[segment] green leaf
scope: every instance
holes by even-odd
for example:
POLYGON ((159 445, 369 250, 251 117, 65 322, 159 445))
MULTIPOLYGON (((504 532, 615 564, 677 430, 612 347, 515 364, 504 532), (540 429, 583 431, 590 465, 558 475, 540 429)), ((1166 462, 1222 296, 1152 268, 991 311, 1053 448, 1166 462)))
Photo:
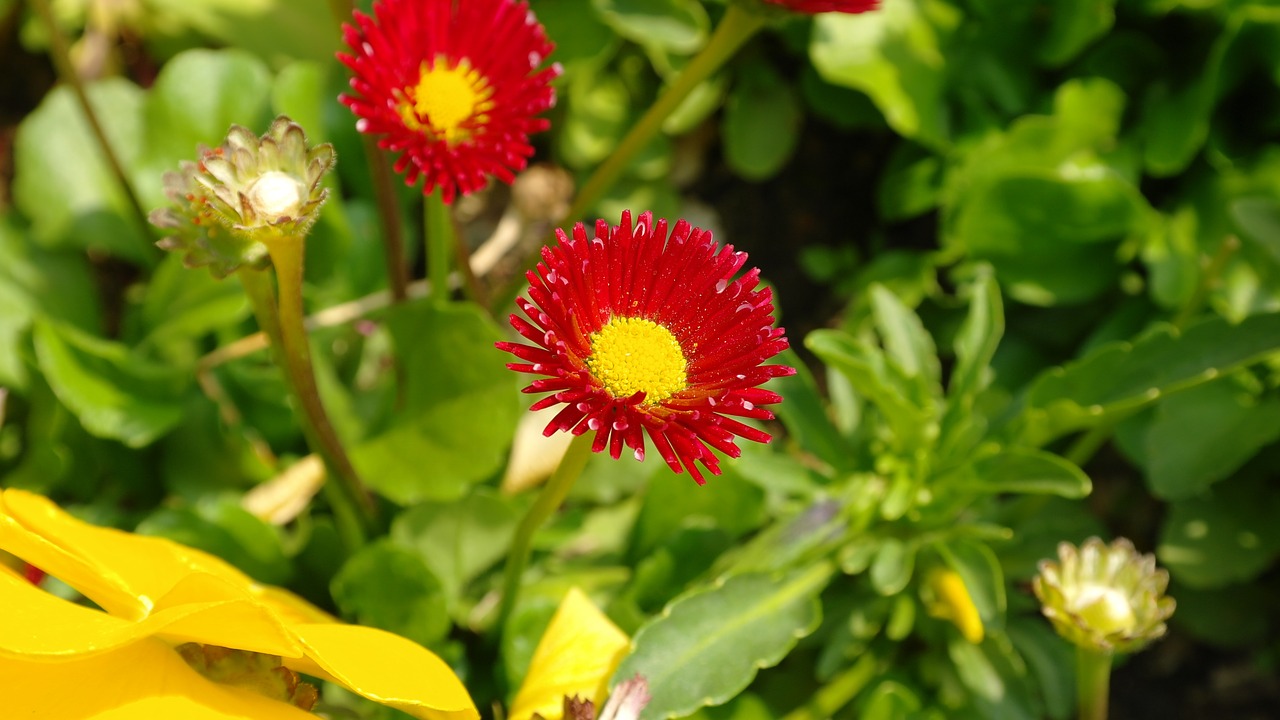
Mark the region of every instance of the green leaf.
POLYGON ((778 664, 800 639, 817 629, 822 611, 817 598, 832 574, 829 565, 820 564, 780 577, 761 574, 737 575, 712 588, 695 591, 674 601, 665 612, 641 628, 635 635, 632 651, 614 673, 613 685, 638 673, 647 678, 652 701, 643 713, 646 718, 670 718, 688 715, 702 706, 723 704, 747 687, 759 669, 778 664))
POLYGON ((702 4, 694 0, 591 0, 600 18, 620 36, 642 45, 654 45, 663 49, 682 54, 692 54, 702 47, 706 41, 710 27, 710 20, 702 4))
POLYGON ((901 592, 910 581, 914 573, 917 545, 895 538, 886 538, 880 544, 874 560, 870 567, 870 576, 872 587, 882 595, 889 596, 901 592))
POLYGON ((1169 393, 1197 385, 1280 350, 1280 313, 1254 315, 1233 326, 1223 318, 1209 318, 1179 333, 1167 327, 1157 328, 1134 342, 1103 345, 1073 363, 1044 371, 1030 387, 1020 419, 1022 441, 1036 447, 1073 430, 1090 427, 1117 412, 1136 410, 1169 393))
POLYGON ((944 98, 947 72, 942 45, 961 20, 960 12, 949 5, 928 0, 902 0, 886 4, 877 12, 857 14, 823 13, 815 17, 809 51, 810 59, 823 78, 833 84, 862 91, 870 97, 883 114, 890 127, 900 134, 935 149, 945 148, 949 135, 944 98))
POLYGON ((865 705, 858 716, 863 720, 899 720, 921 710, 922 704, 918 696, 907 686, 892 680, 884 680, 878 684, 868 697, 865 705))
POLYGON ((778 356, 778 362, 797 369, 795 375, 770 381, 769 387, 784 396, 784 402, 775 407, 774 411, 787 430, 790 437, 800 447, 834 468, 850 468, 853 455, 848 449, 839 433, 827 417, 826 411, 812 374, 805 363, 790 349, 778 356))
POLYGON ((393 522, 390 535, 400 545, 414 549, 425 565, 439 581, 451 606, 455 605, 468 584, 506 555, 522 513, 513 502, 488 489, 477 489, 465 498, 451 503, 425 503, 415 506, 400 514, 393 522))
POLYGON ((829 330, 816 330, 805 338, 805 345, 828 365, 844 374, 858 393, 870 400, 883 414, 894 433, 896 443, 903 448, 917 448, 929 446, 937 435, 938 427, 931 408, 925 409, 913 404, 910 389, 903 386, 901 376, 894 376, 883 353, 877 348, 869 346, 843 331, 829 330))
POLYGON ((244 51, 199 49, 182 52, 165 64, 148 95, 143 111, 146 123, 147 141, 142 153, 137 179, 143 201, 154 207, 169 204, 163 192, 163 174, 168 171, 177 171, 180 161, 196 161, 198 145, 216 147, 224 140, 231 124, 241 124, 258 135, 265 131, 269 115, 271 80, 268 70, 261 61, 244 51))
POLYGON ((1270 566, 1280 551, 1280 525, 1274 521, 1280 514, 1280 495, 1264 472, 1252 477, 1241 477, 1215 487, 1211 495, 1172 502, 1162 530, 1157 555, 1160 562, 1178 582, 1198 588, 1211 588, 1251 580, 1270 566))
POLYGON ((1280 263, 1280 202, 1270 197, 1247 197, 1233 201, 1230 206, 1230 213, 1244 238, 1256 244, 1268 253, 1276 263, 1280 263))
POLYGON ((332 62, 334 49, 339 46, 338 28, 330 12, 318 12, 313 0, 275 0, 268 2, 253 0, 203 0, 196 2, 181 0, 151 0, 147 6, 148 18, 157 30, 162 29, 174 32, 191 29, 207 35, 223 44, 247 50, 278 67, 290 59, 305 59, 321 62, 332 62))
POLYGON ((505 368, 503 355, 493 345, 503 337, 488 315, 472 304, 437 305, 431 300, 399 305, 390 312, 387 321, 405 371, 404 409, 396 414, 393 426, 352 450, 353 459, 369 486, 394 502, 405 505, 424 500, 449 501, 463 497, 471 485, 492 475, 501 467, 521 410, 515 374, 505 368))
POLYGON ((982 458, 938 480, 963 492, 997 495, 1003 493, 1047 494, 1074 499, 1087 497, 1093 488, 1090 479, 1079 467, 1062 457, 1052 453, 1022 448, 1008 448, 996 454, 982 458))
POLYGON ((86 259, 81 253, 49 252, 30 241, 26 233, 12 222, 10 215, 0 216, 0 386, 21 390, 27 386, 29 373, 26 357, 28 353, 27 333, 36 316, 43 315, 85 330, 95 329, 100 323, 97 290, 86 259))
POLYGON ((233 327, 248 316, 250 309, 243 290, 238 282, 216 280, 209 273, 192 271, 184 266, 180 256, 170 253, 159 265, 147 286, 137 319, 140 324, 140 346, 161 346, 174 340, 193 340, 217 329, 233 327))
POLYGON ((764 493, 758 486, 740 480, 732 466, 726 466, 724 475, 712 479, 707 487, 698 487, 684 474, 675 475, 662 466, 653 473, 633 530, 633 537, 629 554, 636 559, 646 556, 669 541, 685 526, 716 527, 735 539, 758 527, 765 519, 764 493))
POLYGON ((136 533, 164 537, 203 550, 226 560, 259 581, 276 585, 286 583, 292 575, 292 566, 285 556, 279 530, 243 509, 235 496, 228 495, 208 498, 189 508, 160 508, 137 525, 136 533))
MULTIPOLYGON (((117 181, 69 88, 62 86, 51 91, 40 104, 20 125, 14 143, 14 204, 32 223, 32 239, 46 248, 90 249, 143 263, 157 259, 160 253, 152 247, 152 240, 132 210, 127 194, 117 181)), ((87 92, 105 133, 124 168, 132 168, 141 150, 142 129, 141 122, 142 90, 125 80, 114 78, 91 84, 87 92)))
POLYGON ((987 544, 980 541, 960 537, 948 540, 935 546, 949 567, 961 576, 967 591, 988 633, 1004 626, 1007 603, 1004 574, 998 559, 987 544))
POLYGON ((182 415, 182 394, 189 380, 189 369, 155 364, 133 354, 123 345, 94 337, 66 325, 40 319, 33 327, 37 364, 60 401, 77 416, 88 432, 99 437, 119 440, 131 447, 145 447, 180 422, 182 415))
MULTIPOLYGON (((1070 645, 1066 643, 1041 620, 1013 617, 1006 632, 1015 649, 1027 665, 1050 718, 1054 720, 1066 720, 1072 716, 1075 705, 1074 653, 1070 645)), ((1182 606, 1179 597, 1179 612, 1182 606)))
POLYGON ((600 162, 612 152, 630 125, 631 113, 631 98, 627 87, 617 75, 603 72, 581 72, 569 78, 567 93, 567 110, 558 135, 558 152, 570 167, 585 168, 600 162))
POLYGON ((1091 42, 1107 33, 1114 23, 1116 0, 1055 0, 1053 4, 1052 17, 1047 35, 1040 41, 1038 57, 1041 62, 1052 67, 1061 66, 1072 59, 1091 42))
POLYGON ((1148 206, 1137 188, 1099 163, 1090 163, 1089 167, 1010 173, 967 193, 956 212, 953 238, 976 258, 990 261, 1012 296, 1030 304, 1045 305, 1079 302, 1093 297, 1112 286, 1119 272, 1114 248, 1102 243, 1113 243, 1144 229, 1148 218, 1148 206))
POLYGON ((361 549, 346 561, 331 583, 332 597, 342 612, 360 624, 376 627, 401 635, 425 646, 437 644, 445 638, 452 626, 441 583, 418 553, 383 539, 361 549))
POLYGON ((555 40, 554 60, 569 68, 571 74, 574 70, 573 66, 582 63, 599 63, 606 60, 609 52, 619 44, 617 35, 603 22, 592 8, 592 0, 556 0, 552 2, 533 2, 533 9, 546 30, 547 36, 555 40))
POLYGON ((1228 379, 1202 385, 1170 397, 1157 405, 1154 417, 1145 434, 1145 453, 1148 485, 1154 494, 1166 500, 1184 499, 1198 494, 1213 484, 1230 476, 1261 448, 1280 438, 1280 397, 1268 396, 1257 398, 1228 379))
POLYGON ((941 396, 940 378, 941 370, 934 342, 918 316, 893 293, 882 285, 877 283, 870 286, 871 301, 876 328, 885 348, 887 358, 898 368, 905 377, 920 386, 919 397, 941 396))
POLYGON ((726 163, 740 176, 749 180, 762 180, 774 176, 792 156, 798 141, 803 115, 797 96, 770 65, 761 61, 750 64, 739 73, 726 101, 722 127, 722 137, 726 163))

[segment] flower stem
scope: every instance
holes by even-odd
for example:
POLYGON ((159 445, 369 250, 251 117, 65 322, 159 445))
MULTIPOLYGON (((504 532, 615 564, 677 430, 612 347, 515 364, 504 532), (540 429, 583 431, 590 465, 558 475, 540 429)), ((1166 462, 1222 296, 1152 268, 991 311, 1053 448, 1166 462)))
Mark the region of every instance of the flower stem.
POLYGON ((424 229, 428 274, 431 296, 438 305, 447 302, 450 295, 449 278, 450 267, 456 241, 456 235, 449 206, 444 203, 441 189, 438 188, 424 198, 424 229))
MULTIPOLYGON (((393 303, 397 304, 407 299, 407 288, 409 280, 409 271, 405 256, 404 235, 395 194, 393 175, 386 156, 373 137, 360 133, 372 183, 381 226, 390 289, 393 303)), ((352 20, 355 7, 353 0, 329 0, 330 11, 338 28, 352 20)))
MULTIPOLYGON (((565 216, 567 222, 587 221, 582 215, 592 209, 603 194, 612 186, 634 158, 660 130, 662 125, 696 87, 724 65, 742 45, 765 25, 764 17, 731 2, 705 47, 689 63, 661 94, 603 163, 598 166, 579 191, 565 216)), ((517 273, 504 292, 489 294, 493 302, 507 302, 516 295, 516 289, 524 279, 523 273, 517 273)), ((525 260, 524 267, 531 267, 536 261, 540 248, 525 260)))
POLYGON ((504 571, 503 588, 498 618, 495 626, 500 634, 516 604, 521 586, 522 575, 531 553, 531 545, 534 535, 562 503, 573 485, 581 474, 590 455, 593 434, 585 433, 573 439, 556 469, 532 506, 522 519, 515 533, 504 571))
POLYGON ((309 445, 324 460, 333 481, 325 484, 325 493, 333 507, 339 531, 348 550, 353 551, 362 545, 367 536, 374 510, 372 498, 367 494, 328 417, 320 397, 311 360, 309 341, 303 323, 302 282, 304 241, 302 237, 281 237, 268 245, 279 283, 279 303, 273 296, 268 273, 243 268, 239 273, 260 324, 277 351, 276 356, 300 409, 299 420, 309 445))
POLYGON ((720 68, 751 37, 765 24, 762 17, 731 2, 725 14, 705 47, 690 62, 650 107, 611 154, 593 173, 577 195, 567 214, 570 223, 579 220, 582 214, 590 209, 618 178, 638 152, 659 132, 663 123, 697 86, 720 68))
POLYGON ((1109 692, 1109 684, 1112 661, 1111 652, 1077 646, 1077 660, 1076 664, 1078 715, 1079 720, 1106 720, 1108 716, 1109 692))
POLYGON ((816 720, 833 717, 835 713, 849 703, 870 681, 876 675, 877 659, 870 651, 864 653, 854 665, 835 677, 812 696, 808 703, 786 715, 783 720, 816 720))
MULTIPOLYGON (((49 36, 51 57, 60 79, 70 87, 101 150, 110 170, 126 197, 145 241, 150 238, 149 223, 147 213, 143 208, 125 172, 122 164, 103 128, 89 99, 84 84, 75 69, 70 58, 69 43, 53 13, 50 0, 33 0, 33 5, 49 36)), ((147 241, 148 252, 154 250, 147 241)))
POLYGON ((372 137, 362 135, 365 152, 367 158, 380 220, 389 282, 393 303, 397 304, 407 299, 409 272, 406 259, 402 227, 390 168, 386 156, 372 137))

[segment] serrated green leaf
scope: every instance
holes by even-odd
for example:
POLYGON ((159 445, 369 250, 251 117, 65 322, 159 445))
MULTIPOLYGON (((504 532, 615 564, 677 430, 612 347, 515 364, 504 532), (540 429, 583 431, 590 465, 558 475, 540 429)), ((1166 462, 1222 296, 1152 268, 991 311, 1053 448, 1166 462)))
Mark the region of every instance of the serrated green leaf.
POLYGON ((432 572, 419 554, 386 539, 382 539, 361 549, 347 560, 331 582, 331 591, 335 602, 344 614, 361 624, 380 628, 408 638, 424 646, 430 646, 443 640, 452 626, 440 580, 432 572))
POLYGON ((635 635, 632 652, 620 663, 611 686, 638 673, 647 679, 652 700, 640 716, 648 719, 681 717, 707 705, 721 705, 749 685, 759 669, 778 664, 801 638, 816 630, 821 614, 818 596, 831 577, 831 568, 824 563, 781 577, 762 574, 736 575, 715 588, 694 591, 674 601, 663 614, 641 628, 635 635))
POLYGON ((521 410, 515 374, 506 369, 501 354, 493 345, 504 337, 485 312, 467 303, 440 307, 426 300, 399 305, 390 312, 387 321, 405 371, 404 409, 396 414, 392 427, 352 449, 353 460, 370 486, 395 503, 408 504, 424 500, 449 501, 463 497, 471 485, 493 474, 501 467, 521 410))
POLYGON ((179 422, 182 416, 182 394, 189 381, 189 369, 155 364, 133 354, 123 345, 94 337, 71 327, 40 319, 34 326, 34 339, 38 366, 60 401, 74 413, 88 432, 99 437, 118 440, 131 447, 143 447, 162 435, 179 422))
POLYGON ((1100 347, 1073 363, 1045 371, 1031 385, 1020 417, 1022 442, 1038 447, 1065 433, 1101 422, 1113 413, 1140 409, 1166 394, 1197 385, 1280 350, 1280 313, 1253 315, 1234 326, 1223 318, 1209 318, 1178 333, 1167 327, 1155 329, 1133 343, 1119 343, 1100 347))

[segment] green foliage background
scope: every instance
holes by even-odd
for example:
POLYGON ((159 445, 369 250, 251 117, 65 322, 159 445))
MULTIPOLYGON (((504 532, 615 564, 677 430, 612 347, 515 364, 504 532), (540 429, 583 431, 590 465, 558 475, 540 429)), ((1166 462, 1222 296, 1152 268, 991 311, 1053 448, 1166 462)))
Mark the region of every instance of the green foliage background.
MULTIPOLYGON (((557 521, 540 535, 527 593, 496 649, 489 644, 499 566, 529 496, 497 492, 524 402, 493 343, 504 338, 505 305, 409 303, 372 316, 373 325, 326 327, 313 335, 325 399, 363 474, 383 499, 386 537, 345 558, 322 503, 280 528, 242 509, 241 496, 306 452, 277 372, 261 351, 209 369, 200 358, 255 330, 239 286, 187 270, 152 247, 153 230, 139 225, 66 88, 49 88, 32 107, 5 107, 14 170, 0 203, 0 484, 47 493, 94 521, 166 536, 218 553, 262 581, 287 585, 349 619, 397 631, 439 652, 456 666, 480 704, 509 698, 558 599, 571 584, 585 588, 636 641, 618 677, 640 670, 655 680, 649 717, 771 718, 802 706, 836 679, 861 681, 846 718, 1068 718, 1073 702, 1068 650, 1039 618, 1025 583, 1058 542, 1127 534, 1171 571, 1177 635, 1263 663, 1277 661, 1280 533, 1280 389, 1280 5, 1262 0, 887 0, 876 14, 783 18, 690 96, 596 211, 614 220, 624 207, 672 217, 703 211, 699 196, 719 182, 752 189, 774 217, 798 217, 771 193, 803 172, 805 134, 835 139, 859 177, 855 188, 810 178, 823 192, 803 209, 824 242, 747 232, 717 236, 806 279, 779 284, 782 325, 815 330, 792 336, 799 376, 774 382, 785 398, 774 445, 749 448, 705 489, 659 466, 594 458, 557 521), (927 571, 942 566, 963 576, 987 629, 979 646, 928 613, 927 571)), ((145 208, 164 205, 160 176, 238 123, 259 130, 282 112, 339 150, 338 174, 308 249, 308 304, 317 311, 385 288, 371 184, 351 115, 334 100, 346 85, 334 23, 306 0, 149 2, 111 18, 123 39, 89 94, 145 208)), ((584 178, 706 40, 725 7, 696 0, 532 0, 566 70, 539 158, 584 178)), ((35 69, 48 39, 21 3, 0 2, 14 58, 35 69)), ((85 27, 88 3, 58 4, 68 31, 85 27)), ((401 188, 402 208, 413 218, 418 191, 401 188)))

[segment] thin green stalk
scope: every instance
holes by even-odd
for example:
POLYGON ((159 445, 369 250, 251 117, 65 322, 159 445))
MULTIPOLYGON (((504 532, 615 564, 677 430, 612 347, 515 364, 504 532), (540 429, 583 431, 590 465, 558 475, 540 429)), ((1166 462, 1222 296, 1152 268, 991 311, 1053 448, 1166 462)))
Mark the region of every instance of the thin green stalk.
POLYGON ((806 704, 786 715, 783 720, 824 720, 848 704, 877 675, 877 658, 867 650, 854 665, 838 675, 816 692, 806 704))
POLYGON ((593 173, 577 195, 567 214, 570 221, 578 220, 581 214, 589 210, 618 178, 639 151, 643 149, 660 130, 663 123, 696 87, 724 65, 742 45, 765 25, 762 16, 731 2, 724 16, 706 45, 681 72, 673 83, 661 94, 610 155, 593 173))
POLYGON ((393 303, 397 304, 407 299, 407 289, 410 275, 405 254, 404 234, 396 198, 392 172, 385 153, 378 147, 374 138, 362 134, 365 152, 369 167, 382 233, 389 282, 393 303))
POLYGON ((557 510, 580 475, 590 455, 594 433, 585 433, 573 439, 556 469, 544 487, 533 505, 522 519, 516 531, 504 571, 503 588, 500 607, 496 625, 498 631, 495 636, 499 636, 517 602, 524 570, 530 556, 533 537, 551 515, 557 510))
MULTIPOLYGON (((386 156, 373 137, 360 133, 369 170, 381 227, 389 284, 393 303, 397 304, 407 299, 407 288, 410 274, 405 256, 404 232, 400 217, 393 180, 394 176, 386 156)), ((355 7, 351 0, 330 0, 329 5, 335 24, 339 26, 352 20, 355 7)))
POLYGON ((1112 664, 1112 653, 1077 646, 1077 660, 1076 664, 1078 716, 1079 720, 1107 720, 1109 703, 1109 683, 1112 664))
POLYGON ((327 415, 320 397, 311 360, 309 340, 303 325, 302 284, 303 258, 303 238, 283 237, 268 245, 279 283, 279 303, 272 292, 269 274, 244 268, 239 273, 260 324, 276 349, 276 356, 299 407, 299 421, 309 445, 325 461, 331 480, 325 484, 325 492, 334 510, 339 531, 348 550, 353 551, 362 545, 369 532, 375 508, 327 415))
MULTIPOLYGON (((597 168, 578 192, 566 215, 568 222, 584 221, 583 214, 591 209, 605 192, 612 186, 634 158, 660 130, 662 125, 695 88, 723 66, 743 44, 765 25, 764 17, 731 2, 705 47, 689 63, 641 117, 606 160, 597 168)), ((490 296, 496 301, 504 301, 515 295, 513 288, 523 282, 523 275, 518 273, 507 290, 490 296)), ((536 251, 523 265, 530 266, 536 261, 536 251)))
POLYGON ((455 255, 456 235, 452 217, 449 206, 444 203, 441 189, 438 188, 424 198, 424 230, 428 277, 430 281, 430 291, 433 301, 442 304, 450 298, 449 278, 451 259, 455 255))
POLYGON ((125 194, 143 236, 150 237, 148 215, 143 208, 125 172, 121 162, 104 130, 90 101, 83 83, 71 61, 68 41, 57 22, 49 0, 33 0, 32 4, 40 18, 49 36, 51 58, 60 79, 71 88, 76 99, 115 179, 125 194))

